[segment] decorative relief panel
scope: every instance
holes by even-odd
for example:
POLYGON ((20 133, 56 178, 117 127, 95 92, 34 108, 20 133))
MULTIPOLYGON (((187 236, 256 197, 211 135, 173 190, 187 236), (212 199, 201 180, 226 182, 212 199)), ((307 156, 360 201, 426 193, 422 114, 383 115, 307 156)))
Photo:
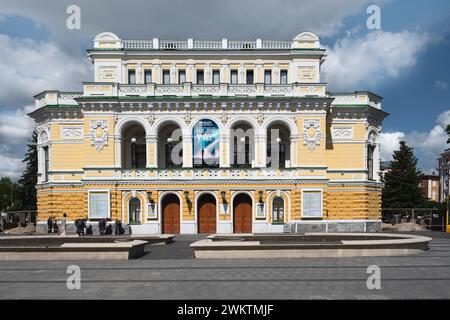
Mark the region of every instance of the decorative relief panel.
POLYGON ((298 74, 297 74, 299 83, 300 82, 314 82, 316 77, 316 68, 313 66, 300 66, 302 67, 298 67, 298 74))
POLYGON ((187 125, 189 126, 192 121, 192 117, 190 113, 187 113, 184 118, 184 120, 186 124, 187 125))
POLYGON ((303 133, 304 143, 308 148, 308 149, 312 151, 316 149, 316 147, 320 145, 321 132, 320 131, 320 120, 318 119, 304 119, 303 124, 303 133))
POLYGON ((81 127, 62 127, 61 132, 61 139, 83 139, 83 128, 81 127))
POLYGON ((152 112, 147 118, 148 122, 150 126, 154 126, 153 125, 155 121, 155 116, 152 112))
POLYGON ((102 150, 108 143, 108 122, 105 120, 93 120, 90 122, 90 126, 91 146, 95 146, 96 150, 102 150))
POLYGON ((353 139, 354 137, 354 132, 352 127, 334 127, 331 129, 332 137, 332 138, 336 140, 340 140, 353 139))
POLYGON ((100 67, 99 69, 99 73, 100 81, 113 82, 117 82, 118 80, 118 74, 117 67, 112 67, 114 66, 108 67, 110 66, 106 67, 100 67))

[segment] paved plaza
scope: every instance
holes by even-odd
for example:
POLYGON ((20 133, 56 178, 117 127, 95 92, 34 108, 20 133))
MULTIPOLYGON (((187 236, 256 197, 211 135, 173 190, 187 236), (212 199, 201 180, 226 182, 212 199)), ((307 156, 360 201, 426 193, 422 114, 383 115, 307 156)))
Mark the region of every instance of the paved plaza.
POLYGON ((200 235, 192 236, 178 236, 173 244, 147 246, 148 254, 138 260, 93 262, 0 262, 0 299, 37 299, 162 299, 357 299, 450 298, 450 236, 442 233, 427 232, 433 239, 430 250, 414 256, 400 257, 319 258, 262 260, 258 259, 226 260, 197 260, 193 258, 193 253, 188 244, 205 237, 200 235), (81 289, 69 290, 66 285, 67 277, 67 267, 74 264, 81 268, 81 289), (381 289, 368 290, 366 283, 368 277, 367 270, 368 265, 378 265, 381 269, 381 289))

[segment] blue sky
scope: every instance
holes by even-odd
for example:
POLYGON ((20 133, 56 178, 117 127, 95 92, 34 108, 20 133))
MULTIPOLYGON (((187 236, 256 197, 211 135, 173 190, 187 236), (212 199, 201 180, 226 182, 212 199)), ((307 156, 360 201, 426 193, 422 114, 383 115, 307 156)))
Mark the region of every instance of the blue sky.
POLYGON ((191 37, 206 39, 252 39, 259 37, 270 39, 290 39, 302 31, 313 31, 321 37, 321 43, 328 51, 328 58, 324 65, 324 79, 329 83, 328 90, 341 91, 370 90, 384 97, 383 107, 390 115, 383 124, 382 151, 384 160, 388 160, 402 138, 414 146, 422 169, 429 172, 437 166, 436 156, 447 147, 444 129, 450 118, 450 0, 415 1, 399 0, 368 1, 360 0, 337 1, 333 0, 231 0, 227 1, 209 0, 126 1, 112 0, 108 1, 28 0, 3 0, 0 4, 0 104, 0 176, 7 175, 17 177, 21 172, 26 139, 30 136, 34 123, 24 115, 33 109, 33 95, 47 89, 81 90, 81 81, 92 81, 92 69, 85 56, 85 50, 92 46, 92 37, 103 31, 112 31, 124 38, 161 38, 184 39, 191 37), (67 6, 75 3, 81 7, 82 30, 68 30, 65 26, 67 6), (367 8, 372 3, 381 7, 381 30, 373 31, 366 28, 367 8))

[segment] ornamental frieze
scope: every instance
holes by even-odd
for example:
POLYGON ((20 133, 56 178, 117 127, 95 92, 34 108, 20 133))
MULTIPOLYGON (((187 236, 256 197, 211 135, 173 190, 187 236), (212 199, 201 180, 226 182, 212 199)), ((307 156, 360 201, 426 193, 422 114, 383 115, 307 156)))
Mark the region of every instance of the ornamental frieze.
POLYGON ((342 139, 353 139, 354 136, 352 127, 336 127, 331 129, 332 137, 332 138, 337 140, 342 139))
POLYGON ((303 133, 304 145, 307 146, 310 151, 315 151, 316 147, 320 145, 321 132, 320 131, 320 120, 318 119, 304 119, 303 124, 303 133))
POLYGON ((108 141, 108 124, 107 120, 93 120, 90 122, 90 126, 91 146, 95 146, 96 150, 101 151, 107 145, 108 141))

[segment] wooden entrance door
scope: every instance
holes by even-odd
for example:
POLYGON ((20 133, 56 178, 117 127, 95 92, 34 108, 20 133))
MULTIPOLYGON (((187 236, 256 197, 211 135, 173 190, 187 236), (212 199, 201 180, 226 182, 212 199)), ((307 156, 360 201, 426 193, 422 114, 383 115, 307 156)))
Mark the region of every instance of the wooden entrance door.
POLYGON ((173 194, 169 194, 164 197, 162 203, 162 233, 167 234, 180 234, 180 205, 179 198, 173 194))
POLYGON ((198 200, 197 208, 198 212, 198 233, 216 233, 216 200, 211 194, 206 194, 201 196, 198 200))
POLYGON ((234 198, 233 205, 234 210, 233 211, 233 227, 234 233, 252 233, 252 201, 250 197, 246 194, 239 194, 234 198))

